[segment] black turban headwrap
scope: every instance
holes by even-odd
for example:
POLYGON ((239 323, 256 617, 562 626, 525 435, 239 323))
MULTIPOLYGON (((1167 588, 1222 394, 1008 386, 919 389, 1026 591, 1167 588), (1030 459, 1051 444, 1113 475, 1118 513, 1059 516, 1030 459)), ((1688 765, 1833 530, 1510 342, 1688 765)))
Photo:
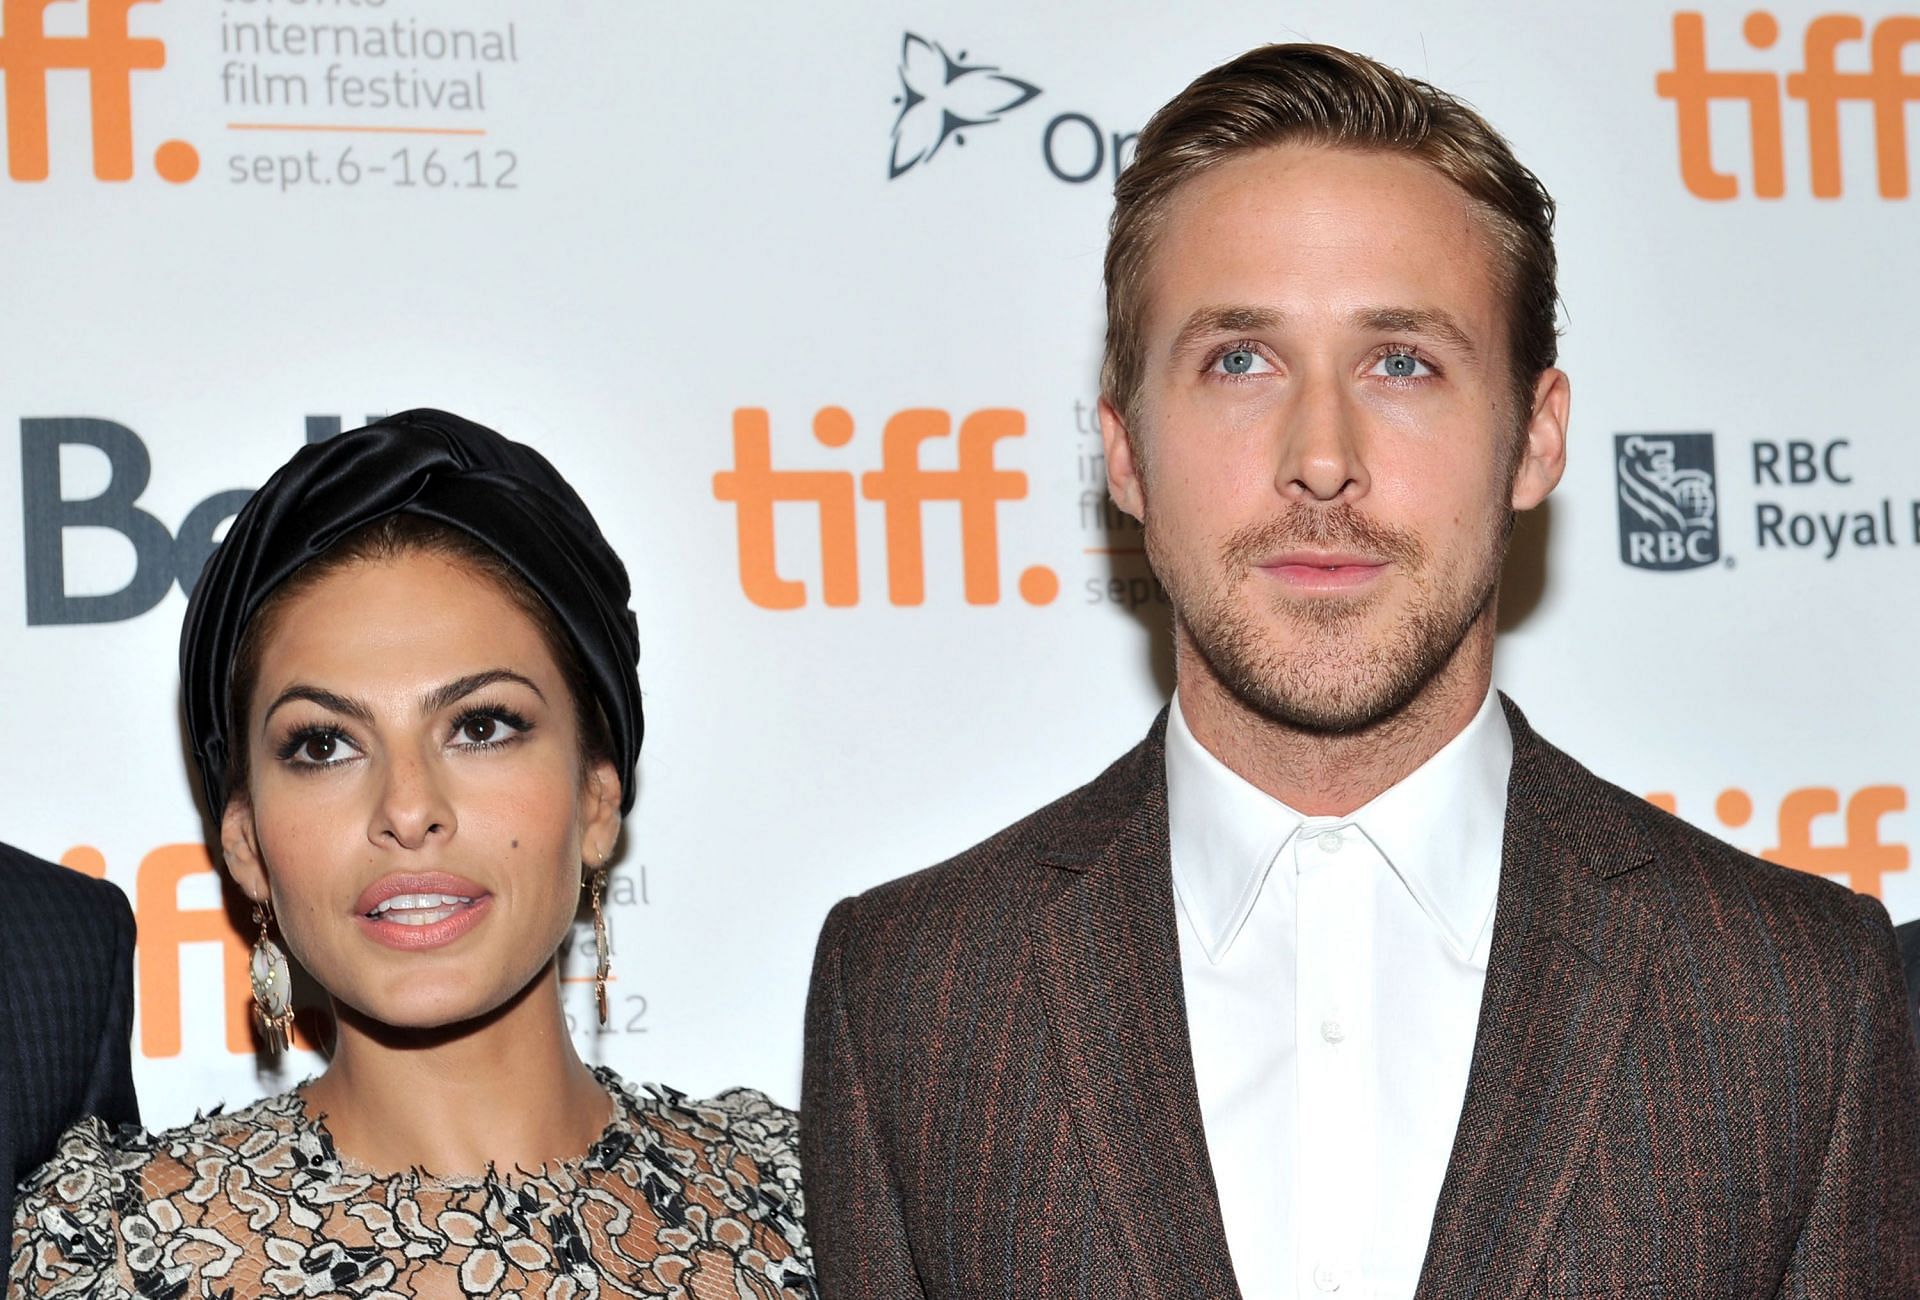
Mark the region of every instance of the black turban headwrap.
POLYGON ((458 528, 491 548, 545 600, 577 650, 609 726, 622 786, 622 813, 630 811, 644 722, 637 676, 638 636, 626 571, 577 494, 542 455, 487 428, 442 411, 416 408, 301 449, 249 499, 206 564, 191 594, 181 636, 180 667, 188 735, 215 824, 224 812, 230 745, 227 702, 234 659, 248 622, 269 594, 299 568, 358 527, 396 513, 416 514, 458 528))

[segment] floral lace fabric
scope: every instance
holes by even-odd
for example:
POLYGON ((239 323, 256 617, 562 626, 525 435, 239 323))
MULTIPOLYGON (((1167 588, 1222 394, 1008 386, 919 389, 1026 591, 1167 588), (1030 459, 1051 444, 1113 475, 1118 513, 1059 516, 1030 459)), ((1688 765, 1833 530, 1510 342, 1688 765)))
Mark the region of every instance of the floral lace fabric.
POLYGON ((158 1134, 126 1128, 116 1134, 91 1117, 69 1130, 54 1158, 28 1180, 16 1208, 9 1296, 239 1299, 268 1296, 448 1297, 673 1297, 688 1300, 784 1300, 815 1296, 804 1238, 794 1116, 756 1091, 737 1089, 700 1102, 658 1085, 632 1090, 609 1071, 597 1072, 615 1101, 614 1118, 583 1159, 467 1178, 375 1174, 342 1160, 322 1122, 309 1117, 297 1090, 158 1134))

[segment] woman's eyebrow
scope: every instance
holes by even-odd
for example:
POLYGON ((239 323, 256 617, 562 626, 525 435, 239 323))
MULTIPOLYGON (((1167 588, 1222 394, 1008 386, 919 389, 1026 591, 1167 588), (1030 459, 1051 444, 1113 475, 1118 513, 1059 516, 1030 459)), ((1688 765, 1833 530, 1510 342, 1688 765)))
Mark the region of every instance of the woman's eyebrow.
POLYGON ((515 683, 524 686, 545 702, 545 695, 531 679, 522 674, 506 668, 494 668, 460 677, 441 686, 421 698, 421 714, 428 715, 439 712, 460 699, 488 686, 504 682, 515 683))
POLYGON ((298 700, 305 700, 333 712, 344 715, 369 726, 373 725, 373 715, 371 709, 363 703, 310 684, 296 683, 282 691, 268 708, 263 716, 263 727, 277 709, 288 703, 298 700))

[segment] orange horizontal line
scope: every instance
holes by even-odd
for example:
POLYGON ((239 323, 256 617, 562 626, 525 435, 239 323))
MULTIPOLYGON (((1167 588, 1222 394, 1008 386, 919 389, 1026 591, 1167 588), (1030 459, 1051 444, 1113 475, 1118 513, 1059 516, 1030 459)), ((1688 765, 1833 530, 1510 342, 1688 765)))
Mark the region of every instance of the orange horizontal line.
POLYGON ((227 130, 234 131, 348 133, 401 134, 459 136, 485 136, 486 130, 479 128, 453 128, 335 124, 251 123, 227 123, 227 130))
MULTIPOLYGON (((564 984, 590 984, 595 982, 595 976, 582 976, 580 977, 562 977, 560 982, 564 984)), ((606 982, 611 983, 617 982, 617 976, 609 973, 606 982)))
POLYGON ((1145 547, 1093 547, 1084 549, 1084 554, 1123 555, 1145 554, 1145 547))

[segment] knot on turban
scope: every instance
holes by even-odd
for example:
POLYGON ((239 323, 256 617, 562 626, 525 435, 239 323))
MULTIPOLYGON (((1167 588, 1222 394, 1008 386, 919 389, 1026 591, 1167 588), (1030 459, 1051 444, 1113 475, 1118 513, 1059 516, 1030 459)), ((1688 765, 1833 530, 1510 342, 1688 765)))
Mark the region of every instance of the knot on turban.
POLYGON ((240 510, 191 592, 181 637, 180 668, 188 734, 210 812, 217 825, 227 801, 226 779, 231 744, 227 704, 234 659, 249 620, 277 586, 348 533, 389 515, 410 512, 468 533, 500 555, 550 607, 575 645, 608 723, 622 786, 622 812, 630 810, 644 721, 637 677, 638 636, 626 571, 577 494, 541 454, 482 426, 442 411, 417 408, 299 450, 240 510))

